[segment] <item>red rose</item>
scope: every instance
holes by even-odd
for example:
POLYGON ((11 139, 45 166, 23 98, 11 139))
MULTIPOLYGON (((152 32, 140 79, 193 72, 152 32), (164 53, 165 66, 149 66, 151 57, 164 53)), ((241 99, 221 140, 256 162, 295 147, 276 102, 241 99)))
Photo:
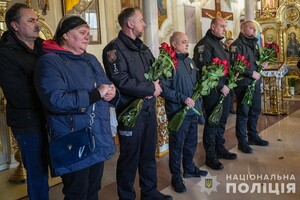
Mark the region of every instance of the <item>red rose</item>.
POLYGON ((167 43, 163 42, 161 45, 161 49, 162 48, 167 51, 167 50, 169 46, 167 43))
POLYGON ((221 63, 224 65, 226 65, 228 68, 228 61, 226 59, 222 59, 221 63))
POLYGON ((169 55, 172 57, 170 58, 175 58, 176 56, 176 52, 174 51, 170 52, 169 51, 169 55))
POLYGON ((229 66, 227 65, 223 65, 223 72, 224 76, 227 76, 229 72, 229 66))
POLYGON ((221 60, 219 58, 215 58, 212 60, 212 64, 215 64, 220 65, 221 64, 221 60))

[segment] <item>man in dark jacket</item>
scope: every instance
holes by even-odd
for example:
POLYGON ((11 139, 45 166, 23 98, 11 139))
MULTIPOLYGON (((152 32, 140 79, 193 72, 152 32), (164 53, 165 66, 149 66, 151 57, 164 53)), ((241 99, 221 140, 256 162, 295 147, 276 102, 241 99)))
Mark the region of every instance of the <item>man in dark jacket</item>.
MULTIPOLYGON (((197 82, 197 77, 198 71, 193 60, 188 57, 188 52, 189 42, 186 34, 182 32, 174 32, 170 39, 170 43, 173 49, 176 53, 178 64, 176 71, 171 78, 162 80, 162 85, 163 91, 162 95, 166 100, 166 111, 169 122, 174 115, 187 105, 191 108, 195 108, 199 111, 201 111, 200 100, 195 101, 191 98, 194 92, 194 87, 197 82)), ((179 193, 185 192, 186 188, 182 179, 181 172, 181 162, 183 165, 183 177, 185 178, 205 176, 207 175, 207 171, 200 170, 193 162, 194 155, 197 147, 198 139, 198 115, 190 108, 182 124, 177 132, 170 131, 169 138, 169 166, 172 176, 171 184, 175 191, 179 193)))
MULTIPOLYGON (((234 90, 231 90, 230 93, 230 108, 229 112, 232 114, 236 114, 236 112, 234 108, 234 90)), ((224 42, 225 50, 228 54, 229 52, 229 50, 230 46, 234 40, 233 38, 226 38, 224 42)))
MULTIPOLYGON (((236 134, 238 141, 238 149, 245 153, 252 153, 252 149, 249 145, 267 146, 269 142, 260 138, 257 129, 257 124, 259 116, 261 112, 261 90, 260 86, 262 81, 256 62, 259 58, 259 49, 257 44, 256 31, 255 24, 251 21, 246 21, 241 24, 241 31, 238 38, 232 43, 230 48, 231 56, 231 62, 233 62, 237 54, 243 55, 250 63, 250 65, 242 76, 244 78, 238 82, 235 91, 237 102, 236 134), (255 85, 255 89, 251 106, 245 105, 241 103, 245 95, 246 91, 248 87, 254 80, 258 80, 255 85), (246 136, 248 133, 248 143, 246 136)), ((266 67, 267 63, 263 63, 262 66, 266 67)))
MULTIPOLYGON (((211 125, 207 122, 205 123, 203 137, 203 141, 204 147, 206 151, 206 165, 211 168, 217 170, 223 169, 223 164, 217 159, 219 158, 228 159, 232 160, 237 158, 237 155, 228 151, 224 145, 225 141, 224 137, 225 127, 229 113, 229 99, 227 95, 229 96, 230 89, 226 85, 227 81, 227 77, 221 77, 215 90, 211 90, 209 95, 203 97, 203 104, 206 116, 206 119, 208 119, 219 102, 220 97, 222 94, 226 97, 223 102, 223 112, 220 121, 218 125, 211 125)), ((226 30, 226 23, 223 18, 216 17, 212 21, 210 27, 205 36, 197 44, 194 49, 194 55, 193 59, 201 72, 203 66, 209 66, 214 58, 224 59, 229 60, 229 56, 226 52, 221 41, 224 37, 226 30)))
POLYGON ((141 200, 150 200, 154 199, 161 200, 172 200, 171 196, 161 194, 157 189, 157 180, 155 155, 157 136, 157 126, 155 108, 156 97, 159 96, 162 90, 158 81, 151 82, 145 79, 144 74, 150 69, 151 62, 154 58, 148 47, 139 39, 142 35, 146 27, 141 10, 134 8, 126 8, 119 14, 118 19, 120 25, 122 29, 119 33, 118 37, 109 43, 103 51, 103 62, 108 76, 119 90, 121 94, 120 100, 116 110, 119 115, 133 101, 140 98, 144 99, 141 111, 134 127, 132 128, 126 126, 119 120, 118 134, 120 143, 120 155, 117 164, 117 184, 119 199, 135 200, 136 196, 133 185, 137 170, 139 171, 139 184, 141 188, 141 200))
POLYGON ((11 129, 15 138, 18 142, 21 150, 22 160, 27 171, 27 189, 30 200, 44 200, 48 199, 48 189, 47 146, 47 138, 45 130, 45 125, 42 111, 42 107, 34 87, 33 76, 35 65, 40 53, 40 49, 42 41, 39 37, 39 32, 40 28, 38 23, 38 19, 34 11, 28 5, 24 4, 16 3, 9 8, 6 13, 5 20, 8 30, 1 36, 0 57, 0 85, 3 91, 7 101, 6 110, 7 118, 7 122, 11 129))

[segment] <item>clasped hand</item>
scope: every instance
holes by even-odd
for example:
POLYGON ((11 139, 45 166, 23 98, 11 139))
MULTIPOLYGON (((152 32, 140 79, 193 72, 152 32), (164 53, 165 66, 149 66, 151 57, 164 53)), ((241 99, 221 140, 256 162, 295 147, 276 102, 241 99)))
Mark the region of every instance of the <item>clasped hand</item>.
POLYGON ((101 97, 104 101, 110 101, 115 97, 116 93, 116 86, 115 88, 114 84, 109 84, 111 85, 105 84, 100 85, 97 89, 100 93, 101 97))

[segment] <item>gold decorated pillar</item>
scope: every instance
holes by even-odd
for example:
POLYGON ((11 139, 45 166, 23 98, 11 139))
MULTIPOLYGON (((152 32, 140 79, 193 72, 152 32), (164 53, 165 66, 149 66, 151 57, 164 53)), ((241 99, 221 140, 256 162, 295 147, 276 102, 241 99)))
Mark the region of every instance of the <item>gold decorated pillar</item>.
POLYGON ((2 34, 6 28, 5 27, 5 13, 7 9, 7 5, 9 1, 10 3, 10 0, 0 0, 0 35, 2 35, 2 34))
POLYGON ((15 152, 14 157, 17 162, 19 162, 19 164, 15 170, 14 171, 14 172, 9 179, 10 182, 15 182, 20 183, 18 182, 22 183, 26 182, 26 170, 24 166, 22 161, 20 148, 18 143, 12 135, 11 133, 11 147, 15 152))
POLYGON ((168 127, 168 122, 166 114, 165 105, 165 99, 159 96, 157 99, 156 104, 157 123, 157 133, 158 135, 156 156, 158 157, 162 157, 163 156, 169 152, 169 146, 168 127))

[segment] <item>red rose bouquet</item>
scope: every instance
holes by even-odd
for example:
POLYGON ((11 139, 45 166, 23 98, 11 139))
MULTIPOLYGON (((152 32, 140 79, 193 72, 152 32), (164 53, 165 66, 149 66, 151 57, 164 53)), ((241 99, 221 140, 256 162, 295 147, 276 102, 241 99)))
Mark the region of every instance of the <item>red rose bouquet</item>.
MULTIPOLYGON (((163 76, 167 78, 171 77, 172 75, 172 71, 177 68, 178 61, 176 57, 176 53, 166 42, 162 43, 160 49, 160 53, 157 59, 156 58, 150 67, 150 68, 148 72, 144 74, 145 78, 150 81, 154 81, 158 79, 163 76)), ((125 126, 132 127, 134 127, 142 107, 143 103, 143 99, 136 99, 119 115, 118 120, 123 122, 125 126)))
MULTIPOLYGON (((250 66, 250 64, 243 55, 239 54, 236 57, 236 59, 233 65, 231 65, 228 73, 228 82, 227 87, 231 90, 237 86, 236 82, 239 80, 241 80, 241 78, 239 78, 239 74, 244 73, 245 69, 250 66)), ((214 109, 208 120, 208 123, 211 125, 218 125, 223 111, 223 102, 225 97, 222 93, 218 104, 214 109)), ((229 68, 228 64, 225 68, 229 68)), ((224 73, 224 76, 227 76, 227 74, 224 73)))
MULTIPOLYGON (((194 88, 194 93, 191 98, 195 101, 201 96, 205 96, 209 94, 211 90, 217 86, 219 81, 219 78, 225 76, 223 75, 227 75, 229 69, 227 60, 224 59, 214 58, 210 66, 206 67, 205 65, 202 69, 202 76, 201 81, 196 84, 194 88)), ((192 109, 188 106, 186 106, 178 112, 173 117, 169 122, 169 126, 168 127, 170 131, 177 132, 182 124, 187 113, 189 109, 192 109)), ((198 114, 198 115, 202 115, 202 113, 198 113, 200 112, 193 108, 192 108, 194 112, 198 114)))
MULTIPOLYGON (((266 47, 261 47, 259 50, 259 60, 255 62, 258 66, 258 72, 261 73, 262 71, 262 65, 263 63, 267 62, 270 64, 276 63, 275 62, 277 57, 277 53, 279 53, 279 47, 276 43, 272 43, 270 44, 266 43, 265 46, 266 47)), ((253 80, 251 84, 251 85, 248 86, 246 93, 242 101, 242 104, 250 106, 252 105, 252 101, 255 88, 256 80, 253 80)))

